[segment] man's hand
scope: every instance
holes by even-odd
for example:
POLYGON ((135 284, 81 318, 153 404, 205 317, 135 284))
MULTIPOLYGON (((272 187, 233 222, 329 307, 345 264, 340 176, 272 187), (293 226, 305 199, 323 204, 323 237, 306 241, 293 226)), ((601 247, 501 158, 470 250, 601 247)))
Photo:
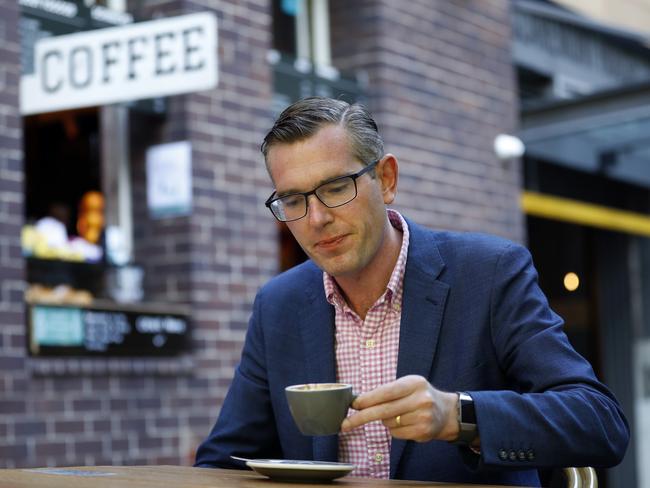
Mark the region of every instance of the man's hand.
POLYGON ((343 421, 341 429, 344 433, 372 421, 381 420, 393 437, 421 442, 426 442, 434 439, 452 441, 457 438, 459 430, 457 418, 457 410, 458 394, 438 391, 424 377, 413 375, 403 377, 358 396, 352 406, 357 412, 343 421))

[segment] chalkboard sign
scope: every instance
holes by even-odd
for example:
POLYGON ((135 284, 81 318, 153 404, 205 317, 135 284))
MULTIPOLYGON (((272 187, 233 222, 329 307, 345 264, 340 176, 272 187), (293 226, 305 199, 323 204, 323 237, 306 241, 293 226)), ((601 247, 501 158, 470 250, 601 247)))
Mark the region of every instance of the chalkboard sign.
POLYGON ((172 356, 184 351, 189 341, 189 319, 186 314, 161 312, 152 310, 122 309, 111 307, 84 307, 38 304, 28 304, 29 336, 29 352, 33 356, 172 356))

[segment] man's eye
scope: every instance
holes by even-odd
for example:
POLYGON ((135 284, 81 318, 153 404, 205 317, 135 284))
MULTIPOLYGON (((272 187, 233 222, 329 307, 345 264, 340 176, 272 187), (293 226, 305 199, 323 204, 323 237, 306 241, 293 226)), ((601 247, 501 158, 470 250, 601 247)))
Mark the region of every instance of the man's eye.
POLYGON ((333 182, 326 185, 321 188, 321 193, 330 195, 334 195, 345 192, 347 191, 350 185, 350 180, 346 180, 333 182))
POLYGON ((287 208, 294 208, 301 204, 302 196, 300 195, 296 195, 294 196, 287 196, 282 198, 282 204, 287 208))

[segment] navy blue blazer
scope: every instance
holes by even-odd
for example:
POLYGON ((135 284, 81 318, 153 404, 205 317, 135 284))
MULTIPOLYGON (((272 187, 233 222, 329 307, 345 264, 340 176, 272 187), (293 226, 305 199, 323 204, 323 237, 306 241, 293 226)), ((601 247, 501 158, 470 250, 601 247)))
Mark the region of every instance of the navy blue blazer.
MULTIPOLYGON (((494 236, 430 231, 409 221, 410 239, 405 276, 397 371, 397 378, 410 374, 425 376, 434 387, 447 391, 467 391, 474 398, 482 453, 480 457, 461 447, 438 440, 424 443, 392 439, 390 460, 390 477, 401 479, 531 485, 539 484, 536 468, 567 466, 611 466, 621 461, 629 439, 629 427, 614 396, 596 378, 590 365, 571 347, 562 329, 563 320, 552 311, 537 282, 537 274, 526 248, 494 236)), ((333 307, 326 301, 321 271, 310 260, 270 280, 257 294, 241 359, 216 424, 197 452, 196 466, 242 468, 231 456, 337 461, 337 436, 313 437, 301 435, 291 417, 283 389, 292 384, 336 381, 333 307)))

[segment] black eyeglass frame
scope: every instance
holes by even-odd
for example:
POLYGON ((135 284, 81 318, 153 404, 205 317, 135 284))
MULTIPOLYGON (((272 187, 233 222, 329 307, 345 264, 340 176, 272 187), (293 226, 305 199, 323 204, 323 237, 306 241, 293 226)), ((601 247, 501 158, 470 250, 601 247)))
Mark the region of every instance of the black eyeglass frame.
POLYGON ((281 222, 289 222, 299 220, 303 218, 307 215, 309 203, 308 197, 313 194, 324 205, 329 208, 336 208, 347 204, 354 200, 358 194, 357 184, 356 180, 363 175, 374 169, 381 160, 380 158, 367 165, 358 172, 353 174, 343 175, 333 178, 322 183, 312 190, 307 192, 297 192, 275 197, 277 193, 275 190, 266 201, 265 205, 271 212, 276 219, 281 222), (316 192, 322 187, 345 178, 350 178, 353 180, 355 191, 354 196, 349 200, 340 204, 331 206, 322 201, 316 192), (300 217, 287 220, 280 219, 272 210, 271 205, 276 201, 287 197, 301 195, 305 198, 305 213, 300 217))

